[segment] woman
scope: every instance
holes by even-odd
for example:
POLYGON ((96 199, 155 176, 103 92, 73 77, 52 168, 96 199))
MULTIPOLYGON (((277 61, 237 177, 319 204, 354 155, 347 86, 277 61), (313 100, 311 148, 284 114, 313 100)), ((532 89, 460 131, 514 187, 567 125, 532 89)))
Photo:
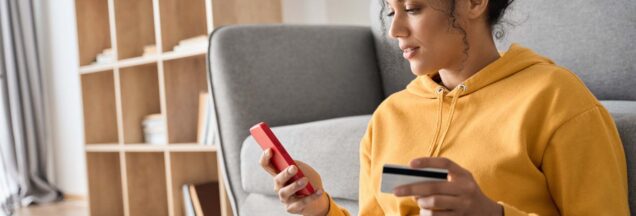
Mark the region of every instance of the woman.
MULTIPOLYGON (((416 77, 403 91, 390 96, 375 111, 360 145, 360 172, 359 201, 360 215, 558 215, 628 215, 626 162, 621 142, 614 124, 607 111, 575 75, 546 58, 518 45, 513 45, 502 56, 497 52, 492 33, 495 26, 513 0, 388 0, 386 6, 388 16, 392 18, 389 35, 397 40, 416 77), (379 188, 383 164, 402 164, 417 168, 448 168, 449 177, 447 182, 405 185, 395 189, 393 194, 381 193, 379 188)), ((306 215, 348 215, 347 210, 340 207, 323 190, 319 174, 309 166, 299 161, 299 167, 291 167, 277 174, 269 163, 272 151, 265 151, 261 158, 261 165, 274 177, 275 189, 288 212, 306 215), (294 196, 295 192, 303 188, 308 181, 320 188, 315 194, 304 197, 294 196), (293 182, 288 182, 299 168, 307 174, 306 178, 293 182)))

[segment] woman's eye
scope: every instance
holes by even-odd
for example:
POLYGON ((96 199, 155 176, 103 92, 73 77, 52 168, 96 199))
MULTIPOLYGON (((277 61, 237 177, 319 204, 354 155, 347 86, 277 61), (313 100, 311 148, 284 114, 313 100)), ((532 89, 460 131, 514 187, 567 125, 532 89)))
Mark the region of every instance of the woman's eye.
POLYGON ((409 13, 410 14, 415 14, 419 12, 420 10, 420 8, 408 8, 404 10, 406 11, 405 12, 409 13))
MULTIPOLYGON (((417 7, 418 8, 407 8, 403 9, 404 11, 405 12, 409 14, 416 14, 421 11, 421 8, 417 7)), ((395 11, 392 10, 390 11, 386 14, 386 16, 391 17, 393 17, 395 15, 395 11)))

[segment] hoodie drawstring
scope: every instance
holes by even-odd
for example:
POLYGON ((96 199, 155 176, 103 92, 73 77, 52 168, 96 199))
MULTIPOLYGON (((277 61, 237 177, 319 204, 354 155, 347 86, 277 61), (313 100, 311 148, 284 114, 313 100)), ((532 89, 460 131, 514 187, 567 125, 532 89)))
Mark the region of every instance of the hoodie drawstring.
POLYGON ((438 100, 438 107, 437 111, 438 115, 437 115, 435 132, 433 136, 433 140, 432 140, 428 150, 427 149, 427 154, 429 157, 432 156, 435 144, 437 143, 438 136, 441 129, 442 123, 442 111, 443 107, 444 89, 444 88, 440 86, 436 88, 436 92, 438 100))
POLYGON ((453 97, 450 108, 450 111, 447 118, 448 122, 444 130, 441 130, 442 126, 442 116, 444 96, 444 90, 442 86, 438 87, 436 92, 438 95, 438 116, 436 126, 436 131, 434 135, 432 143, 429 147, 428 154, 431 157, 438 157, 445 140, 448 131, 452 122, 458 98, 465 92, 467 88, 464 84, 461 84, 458 86, 459 90, 453 97))

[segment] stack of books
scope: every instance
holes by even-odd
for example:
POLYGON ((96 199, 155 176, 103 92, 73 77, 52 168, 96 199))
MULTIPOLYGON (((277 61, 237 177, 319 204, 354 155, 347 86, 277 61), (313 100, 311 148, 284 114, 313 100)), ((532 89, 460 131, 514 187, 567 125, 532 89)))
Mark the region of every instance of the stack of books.
POLYGON ((147 56, 151 56, 157 54, 157 52, 156 45, 154 44, 150 44, 152 45, 148 45, 144 46, 144 51, 142 56, 146 57, 147 56))
POLYGON ((194 37, 185 39, 180 41, 173 49, 174 52, 192 52, 203 51, 207 49, 208 41, 208 39, 206 35, 201 35, 194 37))
POLYGON ((113 50, 110 48, 106 48, 108 49, 105 49, 100 53, 96 56, 96 60, 95 63, 98 64, 103 64, 112 63, 115 61, 114 54, 113 50))
POLYGON ((211 99, 210 94, 206 92, 202 92, 199 96, 198 126, 197 135, 197 143, 204 145, 216 145, 217 140, 216 131, 216 120, 211 99))
POLYGON ((159 114, 152 114, 145 117, 142 124, 143 129, 144 133, 144 137, 145 143, 152 144, 166 144, 167 142, 166 125, 164 121, 163 115, 159 114))
POLYGON ((220 207, 219 186, 218 182, 207 182, 209 183, 195 184, 184 184, 182 187, 185 215, 187 216, 220 215, 221 211, 220 207))

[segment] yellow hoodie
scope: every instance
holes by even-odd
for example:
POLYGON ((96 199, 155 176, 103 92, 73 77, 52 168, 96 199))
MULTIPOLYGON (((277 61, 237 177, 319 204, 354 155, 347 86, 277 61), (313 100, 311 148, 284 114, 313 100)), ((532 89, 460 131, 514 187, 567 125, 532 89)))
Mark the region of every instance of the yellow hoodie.
MULTIPOLYGON (((379 192, 382 167, 385 163, 408 165, 410 160, 422 157, 447 157, 471 172, 483 192, 490 198, 503 206, 505 215, 629 215, 626 164, 623 148, 613 120, 605 109, 576 75, 528 49, 514 44, 503 56, 478 72, 452 91, 448 91, 436 82, 438 74, 417 77, 404 90, 390 96, 375 111, 360 145, 359 215, 419 215, 419 209, 412 198, 399 198, 393 195, 379 192)), ((329 215, 349 215, 347 211, 330 199, 329 215)))

